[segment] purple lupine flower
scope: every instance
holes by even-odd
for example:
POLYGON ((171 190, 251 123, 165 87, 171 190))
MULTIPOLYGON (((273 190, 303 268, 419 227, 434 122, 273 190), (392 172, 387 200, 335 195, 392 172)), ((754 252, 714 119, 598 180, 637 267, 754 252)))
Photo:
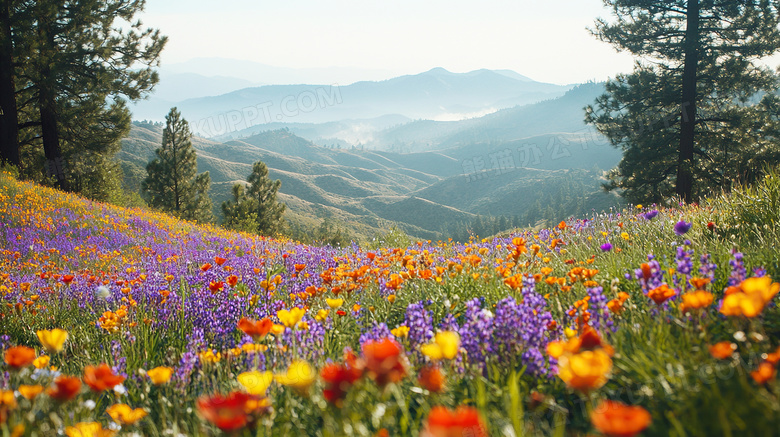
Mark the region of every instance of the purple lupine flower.
POLYGON ((418 350, 420 346, 429 342, 433 337, 433 329, 431 312, 425 309, 424 302, 418 302, 407 307, 404 325, 409 327, 408 337, 411 349, 418 350))
POLYGON ((647 220, 651 220, 656 217, 659 213, 660 212, 656 209, 655 209, 642 214, 641 215, 647 220))
POLYGON ((674 226, 674 232, 678 235, 683 235, 688 232, 691 228, 692 227, 692 223, 686 222, 683 220, 678 221, 674 226))
POLYGON ((611 320, 611 313, 608 309, 607 304, 608 299, 604 295, 602 286, 587 288, 587 293, 590 298, 588 302, 588 311, 591 315, 590 323, 595 329, 600 330, 607 327, 607 322, 611 320))
POLYGON ((611 243, 607 242, 603 244, 600 247, 602 251, 606 252, 610 251, 613 247, 611 243))
POLYGON ((710 254, 703 254, 700 258, 700 262, 699 273, 702 277, 711 279, 710 280, 714 280, 715 274, 715 270, 717 269, 717 265, 712 262, 710 254))
POLYGON ((493 324, 493 314, 486 309, 481 309, 480 298, 474 298, 466 303, 465 321, 461 327, 459 333, 461 340, 461 346, 466 352, 468 362, 475 364, 482 369, 487 359, 493 352, 491 339, 494 327, 493 324))
POLYGON ((384 338, 394 338, 391 331, 385 323, 381 322, 376 324, 369 330, 365 332, 360 336, 359 341, 361 346, 367 341, 372 340, 376 341, 380 340, 384 338))
POLYGON ((732 250, 733 259, 729 263, 732 270, 730 276, 728 280, 728 286, 734 286, 739 284, 746 279, 747 275, 746 267, 745 267, 742 253, 735 250, 732 250))

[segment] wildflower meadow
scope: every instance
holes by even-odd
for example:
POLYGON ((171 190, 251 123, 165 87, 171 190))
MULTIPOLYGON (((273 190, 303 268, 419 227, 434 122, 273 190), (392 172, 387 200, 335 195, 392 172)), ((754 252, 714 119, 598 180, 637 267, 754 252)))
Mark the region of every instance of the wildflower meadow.
POLYGON ((468 242, 417 241, 406 247, 387 247, 383 242, 343 247, 318 247, 188 223, 145 210, 114 207, 0 175, 0 354, 0 433, 4 436, 211 436, 597 436, 780 435, 780 313, 777 309, 780 176, 772 172, 763 183, 690 206, 639 205, 568 219, 547 228, 523 230, 468 242))

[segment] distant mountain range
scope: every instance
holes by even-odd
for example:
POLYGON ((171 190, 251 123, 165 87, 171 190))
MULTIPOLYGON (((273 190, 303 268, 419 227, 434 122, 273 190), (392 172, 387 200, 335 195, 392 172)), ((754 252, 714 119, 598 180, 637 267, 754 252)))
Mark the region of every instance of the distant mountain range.
MULTIPOLYGON (((196 132, 205 137, 224 136, 253 126, 274 123, 322 123, 372 119, 391 115, 410 119, 455 120, 484 115, 502 109, 561 96, 572 87, 538 82, 508 70, 479 70, 467 73, 452 73, 440 67, 423 73, 398 77, 382 81, 363 81, 343 86, 335 85, 271 85, 244 88, 223 94, 171 101, 173 95, 187 96, 186 90, 204 90, 209 87, 198 87, 196 82, 204 80, 204 76, 175 76, 182 81, 178 93, 169 80, 151 99, 136 104, 133 110, 135 120, 161 120, 172 106, 177 106, 196 132)), ((230 87, 230 81, 225 78, 215 78, 210 89, 230 87)))
MULTIPOLYGON (((266 162, 271 177, 282 181, 279 198, 288 205, 285 217, 299 228, 314 229, 326 218, 347 228, 351 234, 364 239, 381 234, 394 225, 417 238, 437 239, 451 236, 457 227, 459 235, 467 235, 469 223, 479 222, 479 216, 508 217, 515 223, 532 224, 541 219, 557 219, 615 205, 619 199, 600 190, 604 171, 615 167, 621 154, 583 122, 583 108, 604 92, 604 84, 593 83, 565 86, 537 82, 510 70, 479 70, 468 73, 453 73, 441 68, 382 81, 363 81, 344 86, 312 85, 278 85, 252 86, 220 94, 220 90, 247 84, 247 77, 205 75, 223 73, 219 68, 203 68, 203 75, 174 71, 158 90, 158 98, 136 108, 135 119, 160 120, 172 105, 179 107, 197 136, 193 138, 200 171, 210 171, 215 214, 220 214, 220 204, 229 198, 232 184, 245 181, 255 161, 266 162), (213 93, 175 102, 165 100, 188 94, 213 93), (156 105, 157 117, 138 115, 156 105)), ((129 137, 123 141, 119 157, 125 173, 127 186, 137 190, 148 162, 161 143, 161 125, 135 121, 129 137)))
POLYGON ((455 121, 414 120, 398 115, 388 115, 371 119, 344 120, 324 123, 274 123, 259 125, 212 138, 221 141, 244 138, 269 130, 286 129, 317 144, 338 146, 344 148, 355 146, 359 147, 400 152, 410 152, 449 149, 455 147, 495 142, 516 141, 524 138, 552 133, 572 133, 592 135, 593 129, 585 125, 583 107, 591 103, 604 92, 604 85, 596 82, 574 86, 562 96, 531 104, 514 106, 479 117, 455 121))
MULTIPOLYGON (((522 217, 529 224, 540 218, 566 216, 609 207, 618 202, 615 197, 600 190, 603 171, 615 167, 621 154, 582 124, 582 107, 603 89, 602 85, 590 84, 576 87, 560 98, 503 110, 477 119, 457 122, 409 122, 404 117, 387 116, 361 122, 367 129, 379 129, 381 139, 404 132, 405 150, 377 150, 353 146, 346 147, 325 143, 316 144, 298 135, 307 131, 314 136, 335 132, 359 122, 344 121, 259 132, 246 138, 218 141, 194 138, 200 171, 209 171, 212 179, 212 196, 217 214, 221 202, 228 199, 231 186, 246 179, 254 162, 261 160, 267 164, 272 178, 281 180, 280 199, 288 205, 287 219, 300 226, 314 229, 326 217, 346 225, 352 234, 365 238, 382 233, 394 224, 415 237, 434 239, 445 238, 453 225, 472 221, 478 216, 522 217)), ((143 169, 161 142, 161 126, 136 122, 119 155, 127 175, 137 180, 145 174, 143 169)))

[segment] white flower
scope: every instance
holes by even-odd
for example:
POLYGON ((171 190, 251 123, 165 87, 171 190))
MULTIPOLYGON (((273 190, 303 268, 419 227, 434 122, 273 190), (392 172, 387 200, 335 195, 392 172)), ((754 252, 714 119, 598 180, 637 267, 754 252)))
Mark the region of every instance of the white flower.
POLYGON ((118 395, 123 395, 127 393, 127 391, 124 385, 123 384, 119 384, 115 386, 113 390, 118 395))
POLYGON ((90 399, 90 400, 85 401, 83 404, 87 409, 92 410, 96 407, 96 403, 95 401, 90 399))
POLYGON ((95 293, 96 297, 106 299, 110 296, 110 290, 105 286, 101 285, 96 289, 95 293))

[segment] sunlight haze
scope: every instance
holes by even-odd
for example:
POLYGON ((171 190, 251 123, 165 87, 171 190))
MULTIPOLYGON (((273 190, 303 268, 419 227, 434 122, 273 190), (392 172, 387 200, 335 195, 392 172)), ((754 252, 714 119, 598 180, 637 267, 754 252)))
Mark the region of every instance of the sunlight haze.
POLYGON ((454 72, 465 72, 480 69, 510 69, 538 81, 560 84, 579 83, 591 80, 601 81, 631 68, 631 56, 619 54, 609 45, 598 41, 587 30, 597 17, 610 15, 599 0, 552 0, 541 2, 535 0, 441 1, 415 1, 403 0, 388 2, 345 0, 328 1, 298 0, 282 2, 235 0, 218 2, 171 0, 148 0, 143 19, 145 25, 158 28, 170 38, 162 57, 162 68, 196 58, 224 58, 251 61, 278 67, 305 68, 346 67, 355 71, 323 76, 323 83, 337 80, 343 84, 359 80, 379 80, 405 74, 414 74, 440 66, 454 72))

